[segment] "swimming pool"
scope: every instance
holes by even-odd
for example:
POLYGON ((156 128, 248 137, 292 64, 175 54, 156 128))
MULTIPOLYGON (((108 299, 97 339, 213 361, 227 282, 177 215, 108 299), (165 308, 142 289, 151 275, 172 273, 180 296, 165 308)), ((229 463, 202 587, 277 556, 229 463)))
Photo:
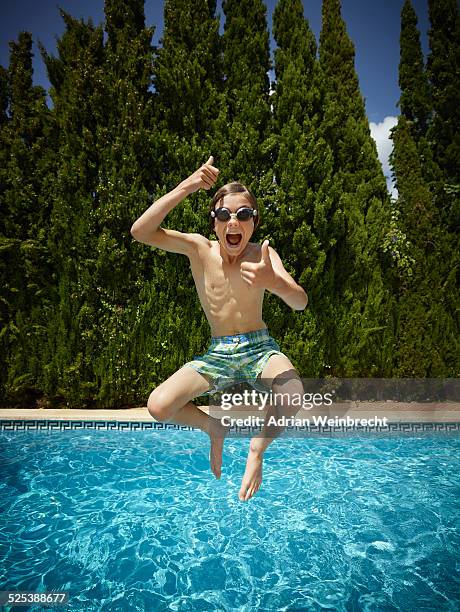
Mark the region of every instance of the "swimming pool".
POLYGON ((266 452, 263 488, 246 504, 237 499, 248 447, 248 439, 228 439, 225 444, 222 480, 216 481, 208 468, 208 439, 202 432, 170 430, 121 431, 77 430, 64 431, 0 431, 0 590, 29 591, 69 591, 70 599, 65 610, 239 610, 346 610, 459 610, 460 479, 460 436, 452 435, 325 437, 277 440, 266 452))

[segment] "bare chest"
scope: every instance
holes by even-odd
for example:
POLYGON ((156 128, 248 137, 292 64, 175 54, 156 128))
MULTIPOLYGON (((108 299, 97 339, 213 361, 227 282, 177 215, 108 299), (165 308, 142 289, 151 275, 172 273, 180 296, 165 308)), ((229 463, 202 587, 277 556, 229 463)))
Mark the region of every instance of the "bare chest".
MULTIPOLYGON (((241 278, 240 262, 230 264, 226 263, 215 249, 209 249, 208 253, 195 262, 191 262, 192 272, 200 299, 204 301, 219 302, 222 307, 230 307, 238 302, 240 308, 259 302, 263 297, 263 289, 252 288, 241 278)), ((244 261, 256 262, 257 260, 250 254, 244 261)))

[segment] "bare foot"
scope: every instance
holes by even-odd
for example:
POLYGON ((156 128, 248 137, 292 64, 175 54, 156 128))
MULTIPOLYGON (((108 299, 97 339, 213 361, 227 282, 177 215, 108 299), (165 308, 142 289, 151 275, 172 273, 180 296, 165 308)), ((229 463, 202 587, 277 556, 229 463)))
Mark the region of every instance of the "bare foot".
POLYGON ((250 449, 249 452, 245 472, 243 476, 242 483, 239 493, 239 499, 242 501, 248 501, 259 489, 262 482, 262 471, 263 455, 259 452, 250 449))
POLYGON ((221 475, 222 458, 224 439, 228 431, 228 427, 223 426, 220 421, 220 420, 209 417, 208 426, 208 430, 207 432, 210 438, 210 463, 211 469, 217 479, 220 479, 221 475))

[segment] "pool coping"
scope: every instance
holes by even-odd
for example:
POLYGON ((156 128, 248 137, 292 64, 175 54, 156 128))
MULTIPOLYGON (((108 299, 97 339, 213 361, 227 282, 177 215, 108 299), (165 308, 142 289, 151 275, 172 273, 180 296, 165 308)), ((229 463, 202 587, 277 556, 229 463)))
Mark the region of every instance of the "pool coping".
MULTIPOLYGON (((420 435, 460 435, 460 403, 449 402, 437 403, 408 403, 397 405, 393 402, 345 402, 328 410, 321 409, 303 411, 302 418, 307 415, 310 420, 307 426, 293 425, 285 428, 285 434, 291 437, 339 437, 351 435, 379 436, 420 435), (314 422, 314 416, 325 417, 329 419, 350 417, 354 422, 314 422), (387 421, 371 424, 360 420, 386 416, 387 421)), ((0 409, 0 431, 15 432, 30 430, 51 432, 56 431, 78 430, 157 431, 184 430, 189 431, 199 431, 193 427, 156 421, 150 414, 145 406, 125 409, 29 409, 7 408, 0 409)), ((250 437, 260 431, 256 425, 247 422, 239 424, 232 424, 229 436, 250 437)), ((240 408, 232 410, 232 417, 243 418, 250 416, 262 416, 253 406, 240 408)), ((208 406, 199 406, 206 413, 210 412, 208 406)))
MULTIPOLYGON (((350 401, 335 405, 329 409, 321 409, 306 411, 299 411, 298 416, 322 416, 343 418, 348 416, 354 419, 368 419, 377 416, 382 418, 386 417, 389 423, 460 423, 460 402, 454 402, 401 403, 393 402, 362 402, 350 401)), ((51 421, 61 420, 68 421, 149 422, 158 422, 151 416, 146 407, 135 407, 124 409, 85 409, 63 408, 53 409, 35 408, 31 409, 9 408, 0 408, 0 421, 16 420, 51 421)), ((237 413, 238 419, 253 415, 260 416, 259 412, 252 407, 241 407, 237 413)), ((198 406, 204 412, 209 413, 209 406, 198 406)), ((235 407, 230 415, 234 416, 236 412, 235 407)))

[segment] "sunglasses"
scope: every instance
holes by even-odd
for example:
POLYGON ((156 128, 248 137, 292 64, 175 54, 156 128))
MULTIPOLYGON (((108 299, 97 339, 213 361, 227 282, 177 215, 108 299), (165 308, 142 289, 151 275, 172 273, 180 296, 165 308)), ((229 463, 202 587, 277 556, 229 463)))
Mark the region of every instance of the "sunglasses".
POLYGON ((239 209, 236 213, 231 213, 226 207, 222 207, 215 210, 211 211, 211 217, 216 218, 220 221, 226 222, 232 218, 236 218, 240 221, 247 221, 252 218, 257 216, 257 210, 252 208, 247 207, 243 207, 239 209))

